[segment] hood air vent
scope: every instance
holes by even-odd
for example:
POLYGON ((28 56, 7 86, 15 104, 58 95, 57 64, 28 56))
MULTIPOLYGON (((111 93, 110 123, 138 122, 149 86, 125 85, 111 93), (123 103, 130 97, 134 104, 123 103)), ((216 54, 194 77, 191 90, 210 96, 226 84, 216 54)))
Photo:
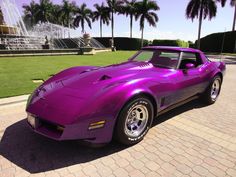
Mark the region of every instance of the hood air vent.
POLYGON ((79 73, 82 74, 88 72, 90 70, 85 70, 81 72, 79 73))
POLYGON ((103 75, 99 80, 99 81, 103 81, 106 80, 111 79, 111 77, 106 75, 103 75))
POLYGON ((151 65, 149 63, 146 63, 139 66, 142 68, 149 67, 151 65))

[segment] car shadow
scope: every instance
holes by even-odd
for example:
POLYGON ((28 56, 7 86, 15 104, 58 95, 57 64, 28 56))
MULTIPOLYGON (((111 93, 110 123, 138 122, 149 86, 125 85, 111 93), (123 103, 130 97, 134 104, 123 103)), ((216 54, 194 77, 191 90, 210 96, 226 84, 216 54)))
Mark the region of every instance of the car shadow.
POLYGON ((110 143, 103 147, 99 148, 93 148, 78 141, 55 141, 34 133, 28 126, 28 125, 24 119, 10 126, 5 130, 4 134, 0 143, 0 155, 1 155, 18 166, 22 168, 31 173, 36 173, 43 172, 60 168, 82 163, 88 162, 108 155, 124 149, 125 147, 115 142, 110 143))
MULTIPOLYGON (((7 159, 16 165, 31 173, 35 173, 44 172, 61 168, 77 164, 88 162, 123 150, 129 147, 120 145, 120 144, 113 141, 105 146, 98 148, 94 148, 86 146, 77 141, 64 141, 60 142, 49 139, 34 133, 30 130, 25 120, 22 120, 10 126, 6 129, 0 143, 0 155, 7 159)), ((204 105, 195 100, 177 108, 155 119, 153 126, 155 126, 177 115, 189 110, 201 107, 204 105)))
POLYGON ((194 109, 203 108, 201 107, 205 107, 209 106, 204 103, 199 99, 194 99, 196 100, 193 100, 176 108, 169 111, 161 115, 154 119, 153 123, 153 127, 163 122, 167 121, 167 120, 179 115, 190 110, 194 109))

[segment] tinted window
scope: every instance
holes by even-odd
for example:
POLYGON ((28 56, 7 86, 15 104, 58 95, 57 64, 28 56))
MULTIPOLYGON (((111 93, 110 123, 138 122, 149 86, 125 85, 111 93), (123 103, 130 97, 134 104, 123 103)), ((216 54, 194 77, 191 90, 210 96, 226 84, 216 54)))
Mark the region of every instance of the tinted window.
POLYGON ((133 60, 140 61, 147 61, 151 60, 152 56, 153 58, 154 51, 142 51, 137 55, 135 56, 133 60))
POLYGON ((164 67, 171 68, 176 68, 178 64, 179 58, 179 54, 180 56, 179 52, 165 51, 157 51, 153 56, 152 60, 150 61, 152 62, 154 66, 164 67))
POLYGON ((167 57, 173 60, 178 60, 179 56, 179 53, 175 52, 161 52, 159 56, 160 57, 167 57))
POLYGON ((202 62, 198 54, 196 53, 190 53, 184 52, 183 51, 182 56, 181 62, 179 67, 180 69, 184 69, 186 68, 186 64, 189 63, 195 64, 193 65, 196 67, 197 67, 202 64, 202 62))
POLYGON ((132 60, 137 61, 147 61, 151 62, 154 66, 166 68, 176 68, 178 64, 179 58, 180 53, 178 52, 172 51, 168 51, 154 50, 152 51, 145 50, 141 51, 132 58, 132 60))

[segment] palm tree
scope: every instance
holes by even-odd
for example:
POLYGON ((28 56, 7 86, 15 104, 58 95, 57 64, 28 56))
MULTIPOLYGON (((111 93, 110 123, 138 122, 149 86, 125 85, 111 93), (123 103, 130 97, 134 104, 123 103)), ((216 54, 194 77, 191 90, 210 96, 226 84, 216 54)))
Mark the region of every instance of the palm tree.
POLYGON ((51 10, 50 14, 51 12, 51 14, 48 20, 49 20, 49 22, 60 25, 65 25, 61 22, 63 22, 61 14, 61 6, 57 4, 53 4, 51 10))
POLYGON ((63 26, 70 27, 71 23, 72 20, 76 10, 76 6, 75 2, 70 3, 68 0, 63 0, 63 3, 60 10, 60 15, 62 20, 63 26))
POLYGON ((123 1, 119 0, 107 0, 107 5, 108 3, 109 10, 111 14, 111 23, 112 39, 112 43, 114 43, 114 14, 117 12, 121 11, 121 6, 123 3, 123 1))
POLYGON ((4 19, 3 14, 0 6, 0 25, 6 24, 5 23, 4 19))
MULTIPOLYGON (((236 17, 236 0, 231 0, 230 3, 231 6, 235 8, 234 12, 234 16, 233 21, 232 31, 235 31, 236 17)), ((226 0, 218 0, 216 1, 220 1, 222 5, 222 7, 224 7, 226 2, 226 0)))
POLYGON ((234 7, 235 8, 234 12, 234 16, 233 21, 232 31, 235 31, 236 18, 236 0, 231 0, 231 3, 230 3, 232 7, 234 7))
POLYGON ((31 1, 29 5, 24 4, 23 6, 22 6, 24 10, 24 14, 23 19, 25 23, 26 23, 29 28, 38 23, 38 19, 37 15, 38 11, 38 4, 36 4, 34 0, 32 1, 31 1))
POLYGON ((84 29, 85 23, 86 22, 91 30, 92 27, 91 26, 92 11, 88 8, 87 9, 87 5, 84 3, 79 7, 77 8, 76 12, 76 16, 74 20, 74 25, 75 27, 79 27, 81 24, 82 32, 83 34, 85 31, 84 29))
POLYGON ((130 16, 130 38, 132 38, 132 30, 133 22, 133 18, 136 14, 137 11, 136 6, 136 0, 130 0, 132 1, 124 0, 125 4, 124 8, 124 12, 126 16, 130 16))
POLYGON ((201 33, 202 21, 208 17, 210 21, 213 17, 217 16, 216 15, 217 10, 217 6, 215 0, 190 0, 190 1, 187 6, 186 10, 186 14, 187 18, 191 18, 193 20, 194 18, 198 18, 199 20, 198 37, 197 46, 199 50, 200 48, 200 41, 201 33))
POLYGON ((154 12, 160 9, 156 2, 157 1, 144 0, 140 2, 137 2, 136 4, 137 12, 136 17, 135 15, 136 20, 140 18, 140 22, 141 38, 141 47, 143 47, 143 38, 145 19, 148 22, 150 26, 156 27, 156 24, 158 21, 159 20, 157 14, 154 12))
POLYGON ((224 7, 226 3, 227 0, 217 0, 215 1, 221 2, 222 7, 224 7))
POLYGON ((109 25, 110 17, 110 12, 108 7, 105 7, 104 3, 100 4, 102 5, 96 4, 93 6, 97 9, 93 12, 93 21, 98 20, 100 20, 100 37, 102 37, 102 24, 104 24, 109 25))
POLYGON ((53 6, 53 5, 51 1, 52 0, 40 0, 39 4, 37 4, 37 6, 38 10, 36 14, 39 18, 39 21, 44 22, 48 22, 51 17, 52 17, 52 12, 51 14, 53 6))

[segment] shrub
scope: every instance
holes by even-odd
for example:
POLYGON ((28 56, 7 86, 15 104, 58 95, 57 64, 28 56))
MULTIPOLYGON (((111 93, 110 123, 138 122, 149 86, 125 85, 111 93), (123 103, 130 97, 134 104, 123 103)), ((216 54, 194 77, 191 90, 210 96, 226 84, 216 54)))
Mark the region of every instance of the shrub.
POLYGON ((161 46, 172 46, 185 47, 189 47, 189 43, 181 40, 159 40, 155 39, 155 41, 154 39, 152 45, 161 46))
MULTIPOLYGON (((232 32, 215 33, 211 34, 200 39, 201 43, 201 50, 205 52, 221 52, 221 49, 222 51, 223 38, 224 40, 223 50, 222 52, 229 53, 231 53, 236 52, 235 50, 236 44, 236 31, 232 32)), ((195 44, 197 42, 196 40, 195 44)))
POLYGON ((189 44, 189 48, 197 48, 195 44, 194 43, 190 43, 192 44, 189 44))
MULTIPOLYGON (((137 38, 120 37, 115 37, 114 40, 114 44, 117 50, 139 50, 141 47, 141 39, 137 38)), ((111 37, 97 37, 93 38, 95 39, 106 47, 110 47, 110 43, 111 37)), ((148 45, 148 40, 144 40, 143 42, 145 47, 146 46, 148 45)))

